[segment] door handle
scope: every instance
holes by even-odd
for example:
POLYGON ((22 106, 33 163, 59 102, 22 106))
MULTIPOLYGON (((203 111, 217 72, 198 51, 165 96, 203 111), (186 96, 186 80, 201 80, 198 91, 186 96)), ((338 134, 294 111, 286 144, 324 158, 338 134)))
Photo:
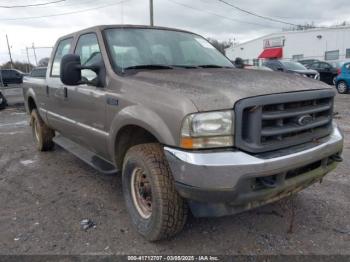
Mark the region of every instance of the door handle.
POLYGON ((68 91, 67 87, 64 87, 64 97, 67 98, 68 96, 68 91))

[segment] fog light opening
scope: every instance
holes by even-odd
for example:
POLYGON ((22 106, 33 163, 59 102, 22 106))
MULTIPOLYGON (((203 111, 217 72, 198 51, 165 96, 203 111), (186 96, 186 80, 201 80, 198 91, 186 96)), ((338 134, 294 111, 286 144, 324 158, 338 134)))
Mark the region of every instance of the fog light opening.
POLYGON ((343 159, 340 155, 336 154, 334 155, 333 155, 329 158, 332 160, 339 163, 344 161, 343 160, 343 159))
POLYGON ((266 188, 276 188, 277 186, 277 176, 275 175, 272 176, 262 177, 256 179, 258 183, 262 185, 266 188))

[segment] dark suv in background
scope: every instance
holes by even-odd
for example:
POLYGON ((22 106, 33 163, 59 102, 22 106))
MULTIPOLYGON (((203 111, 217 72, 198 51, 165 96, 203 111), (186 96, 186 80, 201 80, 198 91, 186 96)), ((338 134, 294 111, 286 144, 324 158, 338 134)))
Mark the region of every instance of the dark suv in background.
POLYGON ((1 69, 0 72, 0 86, 1 84, 5 86, 6 86, 9 84, 22 84, 23 82, 23 78, 24 74, 21 72, 15 69, 1 69))
POLYGON ((308 69, 301 64, 297 62, 291 61, 271 60, 267 61, 263 64, 263 65, 275 71, 280 71, 282 72, 291 73, 314 79, 319 80, 319 74, 317 71, 308 69))
POLYGON ((335 85, 337 76, 338 76, 338 69, 331 64, 326 62, 319 61, 306 65, 307 68, 315 70, 320 73, 320 80, 326 83, 331 85, 335 85))

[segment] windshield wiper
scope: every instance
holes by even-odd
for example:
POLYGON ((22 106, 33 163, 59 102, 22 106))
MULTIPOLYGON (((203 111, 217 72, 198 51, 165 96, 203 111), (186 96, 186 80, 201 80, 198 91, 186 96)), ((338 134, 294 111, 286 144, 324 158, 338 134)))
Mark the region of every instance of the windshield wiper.
POLYGON ((196 67, 203 68, 230 68, 232 67, 224 66, 217 65, 211 64, 207 64, 209 65, 199 65, 196 67))
POLYGON ((162 65, 151 64, 147 65, 139 65, 127 67, 122 70, 142 69, 150 69, 154 70, 159 69, 173 69, 175 68, 169 65, 162 65))
POLYGON ((193 69, 199 68, 197 67, 199 66, 191 65, 172 65, 173 67, 178 68, 193 69))

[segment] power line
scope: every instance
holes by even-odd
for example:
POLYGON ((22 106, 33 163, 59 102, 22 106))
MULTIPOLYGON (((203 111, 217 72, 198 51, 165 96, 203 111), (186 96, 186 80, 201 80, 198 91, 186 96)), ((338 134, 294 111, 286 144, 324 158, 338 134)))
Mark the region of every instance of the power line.
POLYGON ((274 22, 276 22, 288 25, 300 27, 301 25, 296 24, 288 22, 273 18, 266 16, 261 15, 245 9, 239 7, 233 4, 227 2, 223 0, 218 0, 218 1, 223 3, 234 8, 235 9, 248 14, 254 16, 267 20, 274 22))
POLYGON ((103 5, 92 8, 85 9, 74 11, 61 13, 48 15, 38 16, 28 17, 24 17, 10 18, 0 19, 0 21, 8 21, 25 20, 36 19, 54 17, 68 15, 79 13, 81 13, 96 10, 112 6, 115 6, 125 2, 132 1, 130 0, 123 0, 116 3, 103 5))
POLYGON ((58 0, 54 1, 42 3, 35 4, 23 5, 6 6, 1 6, 0 4, 0 8, 9 8, 7 9, 16 8, 21 8, 30 7, 43 6, 52 4, 67 1, 65 0, 58 0))
MULTIPOLYGON (((80 0, 77 2, 71 2, 67 0, 63 1, 61 6, 59 2, 59 4, 54 6, 55 8, 59 7, 59 8, 63 7, 63 8, 67 7, 76 6, 83 6, 89 3, 96 3, 96 0, 80 0)), ((52 6, 47 5, 45 6, 40 6, 37 8, 52 8, 52 6)))
POLYGON ((281 27, 275 27, 270 25, 266 25, 258 23, 250 22, 242 20, 232 18, 221 15, 204 9, 200 9, 189 5, 172 0, 167 0, 170 2, 174 4, 180 5, 187 8, 197 11, 202 12, 204 12, 212 15, 218 17, 232 21, 239 23, 241 23, 255 25, 262 27, 280 28, 281 27))

